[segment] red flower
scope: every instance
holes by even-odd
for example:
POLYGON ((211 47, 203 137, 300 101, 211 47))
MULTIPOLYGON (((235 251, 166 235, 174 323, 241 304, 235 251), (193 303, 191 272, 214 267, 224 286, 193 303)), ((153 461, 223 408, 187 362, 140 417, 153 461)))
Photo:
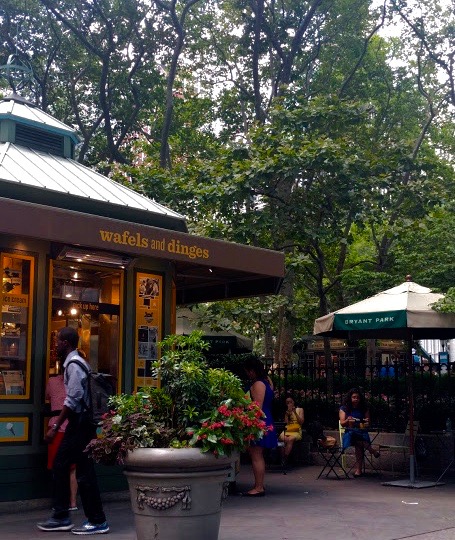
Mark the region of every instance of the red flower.
POLYGON ((228 445, 230 445, 234 444, 234 441, 232 439, 228 438, 221 438, 221 443, 228 445))

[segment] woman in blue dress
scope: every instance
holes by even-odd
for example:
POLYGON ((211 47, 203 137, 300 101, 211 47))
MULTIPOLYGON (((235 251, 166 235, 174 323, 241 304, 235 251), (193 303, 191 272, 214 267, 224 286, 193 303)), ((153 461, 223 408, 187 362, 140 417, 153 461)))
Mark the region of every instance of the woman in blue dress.
POLYGON ((345 430, 342 442, 343 450, 353 445, 355 449, 356 460, 354 476, 358 477, 362 475, 364 459, 364 451, 367 450, 378 459, 380 453, 374 450, 371 445, 371 441, 367 430, 370 422, 370 415, 368 405, 365 399, 358 388, 353 388, 348 393, 343 404, 340 408, 339 413, 339 418, 340 424, 345 430))
POLYGON ((273 425, 273 421, 271 413, 272 403, 274 397, 273 384, 268 376, 264 366, 260 360, 255 358, 250 358, 245 362, 244 367, 246 373, 251 382, 250 390, 251 399, 256 402, 265 414, 265 421, 267 426, 271 426, 271 428, 262 438, 252 442, 248 450, 251 459, 254 478, 255 483, 253 488, 243 494, 243 496, 254 497, 263 497, 265 494, 264 479, 265 475, 265 464, 263 452, 263 448, 275 448, 277 445, 277 435, 273 425))

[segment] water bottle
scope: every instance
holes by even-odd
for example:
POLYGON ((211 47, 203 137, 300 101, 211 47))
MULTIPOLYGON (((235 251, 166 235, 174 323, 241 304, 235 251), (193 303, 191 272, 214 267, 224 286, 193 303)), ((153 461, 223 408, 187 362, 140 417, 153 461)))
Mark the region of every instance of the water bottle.
POLYGON ((452 423, 450 418, 447 418, 446 423, 446 432, 451 432, 452 430, 452 423))

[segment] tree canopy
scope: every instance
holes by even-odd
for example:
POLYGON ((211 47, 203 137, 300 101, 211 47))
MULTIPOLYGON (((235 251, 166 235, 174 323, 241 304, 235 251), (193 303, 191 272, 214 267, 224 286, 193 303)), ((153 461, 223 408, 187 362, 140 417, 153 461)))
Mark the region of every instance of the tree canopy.
POLYGON ((445 291, 453 285, 453 210, 454 90, 453 67, 454 14, 444 3, 387 1, 382 4, 359 0, 128 0, 120 3, 112 0, 5 0, 0 9, 0 57, 2 65, 13 52, 31 61, 37 83, 28 93, 41 107, 77 129, 83 140, 78 159, 186 215, 191 232, 285 251, 287 271, 280 296, 199 307, 207 321, 228 321, 236 329, 263 339, 263 351, 283 362, 290 361, 294 336, 311 332, 314 318, 404 279, 406 273, 428 286, 445 291))

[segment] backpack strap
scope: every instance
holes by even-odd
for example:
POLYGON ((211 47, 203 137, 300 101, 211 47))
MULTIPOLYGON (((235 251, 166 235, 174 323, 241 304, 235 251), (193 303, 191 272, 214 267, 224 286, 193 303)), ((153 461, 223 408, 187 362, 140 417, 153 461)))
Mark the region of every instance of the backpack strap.
POLYGON ((87 403, 83 398, 82 402, 83 410, 84 408, 87 412, 88 411, 92 410, 92 398, 90 388, 90 383, 89 379, 91 371, 84 363, 79 360, 75 359, 71 359, 67 364, 65 369, 71 364, 76 364, 83 369, 83 370, 87 375, 87 389, 88 399, 89 403, 87 405, 87 403))

